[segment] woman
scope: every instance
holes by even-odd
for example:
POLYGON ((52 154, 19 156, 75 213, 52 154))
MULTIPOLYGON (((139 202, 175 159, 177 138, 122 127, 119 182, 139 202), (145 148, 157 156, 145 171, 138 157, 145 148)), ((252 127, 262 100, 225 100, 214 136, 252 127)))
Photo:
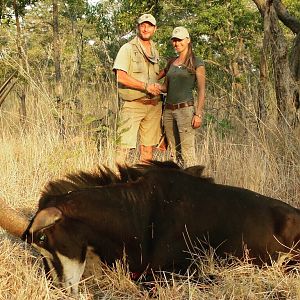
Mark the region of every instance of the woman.
POLYGON ((189 166, 195 163, 195 129, 200 127, 202 123, 204 103, 205 99, 205 69, 203 61, 194 55, 191 42, 190 36, 187 29, 183 27, 176 27, 173 31, 171 40, 174 48, 178 55, 170 60, 165 70, 166 78, 161 90, 167 93, 167 97, 163 117, 163 121, 166 134, 172 153, 176 158, 179 163, 189 166), (196 86, 198 90, 198 94, 196 103, 194 103, 193 91, 196 86))

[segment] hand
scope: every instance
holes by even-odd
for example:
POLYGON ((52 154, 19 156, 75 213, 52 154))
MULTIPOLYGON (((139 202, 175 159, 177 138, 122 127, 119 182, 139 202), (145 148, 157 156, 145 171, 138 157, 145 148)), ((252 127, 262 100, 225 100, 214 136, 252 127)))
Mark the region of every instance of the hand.
POLYGON ((200 127, 202 123, 202 115, 198 116, 200 115, 194 115, 192 119, 192 128, 196 129, 200 127))
POLYGON ((163 85, 159 83, 155 83, 155 85, 159 88, 161 93, 166 93, 167 91, 166 87, 163 83, 163 85))
POLYGON ((154 83, 150 84, 148 84, 146 90, 149 93, 155 96, 159 95, 161 92, 160 88, 160 84, 154 83))

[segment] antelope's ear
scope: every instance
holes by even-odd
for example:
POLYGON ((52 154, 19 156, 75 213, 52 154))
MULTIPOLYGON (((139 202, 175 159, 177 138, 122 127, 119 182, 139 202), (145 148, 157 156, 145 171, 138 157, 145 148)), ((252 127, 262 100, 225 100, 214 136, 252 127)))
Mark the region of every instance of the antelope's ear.
POLYGON ((8 205, 7 204, 4 199, 0 198, 0 226, 4 229, 9 233, 16 237, 21 238, 24 233, 28 227, 30 223, 30 221, 26 218, 19 212, 12 208, 8 205))
POLYGON ((49 207, 38 212, 35 217, 29 230, 30 235, 31 234, 38 231, 52 226, 57 222, 62 219, 63 215, 61 211, 58 208, 54 207, 49 207))

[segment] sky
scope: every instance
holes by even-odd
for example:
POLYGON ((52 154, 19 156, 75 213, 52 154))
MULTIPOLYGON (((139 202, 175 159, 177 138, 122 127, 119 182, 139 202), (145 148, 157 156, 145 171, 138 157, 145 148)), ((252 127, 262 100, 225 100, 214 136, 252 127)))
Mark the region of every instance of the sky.
POLYGON ((88 0, 89 4, 94 5, 101 1, 102 0, 88 0))

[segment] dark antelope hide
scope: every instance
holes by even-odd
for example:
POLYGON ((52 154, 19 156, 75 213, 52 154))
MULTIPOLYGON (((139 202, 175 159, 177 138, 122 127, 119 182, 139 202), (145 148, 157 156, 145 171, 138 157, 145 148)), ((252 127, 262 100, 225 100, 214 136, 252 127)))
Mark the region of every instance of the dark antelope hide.
POLYGON ((210 246, 214 248, 217 255, 224 256, 229 254, 242 257, 246 246, 249 251, 249 256, 255 264, 270 263, 271 259, 276 259, 281 252, 294 254, 294 259, 299 260, 298 252, 300 235, 300 215, 299 210, 281 201, 273 199, 245 189, 215 184, 212 179, 201 176, 203 167, 197 166, 183 170, 171 162, 152 162, 149 166, 119 167, 119 176, 106 168, 102 169, 96 174, 82 172, 68 176, 66 180, 59 180, 48 183, 41 196, 38 211, 22 237, 37 248, 44 257, 45 265, 54 280, 61 283, 76 294, 78 289, 78 284, 84 270, 87 250, 91 249, 102 261, 110 265, 122 258, 125 252, 130 271, 138 273, 163 270, 173 272, 183 272, 190 266, 191 258, 187 250, 186 235, 191 242, 206 241, 201 246, 204 250, 210 246))

